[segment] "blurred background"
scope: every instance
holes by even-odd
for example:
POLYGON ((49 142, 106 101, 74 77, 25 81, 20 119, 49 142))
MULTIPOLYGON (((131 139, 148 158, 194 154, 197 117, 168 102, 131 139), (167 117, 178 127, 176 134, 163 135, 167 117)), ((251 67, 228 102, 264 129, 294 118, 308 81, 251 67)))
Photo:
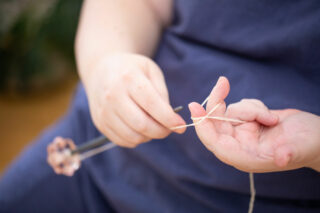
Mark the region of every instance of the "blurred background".
POLYGON ((73 48, 76 29, 82 1, 80 0, 1 0, 0 3, 0 173, 2 173, 7 165, 22 151, 25 146, 38 136, 41 131, 56 121, 64 114, 70 103, 74 89, 78 81, 75 65, 73 48))

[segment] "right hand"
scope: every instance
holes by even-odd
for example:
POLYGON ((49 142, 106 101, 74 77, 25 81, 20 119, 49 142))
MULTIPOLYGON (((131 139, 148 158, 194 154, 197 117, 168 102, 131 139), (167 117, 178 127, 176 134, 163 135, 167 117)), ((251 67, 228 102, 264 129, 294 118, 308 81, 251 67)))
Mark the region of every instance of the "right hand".
MULTIPOLYGON (((168 93, 163 74, 159 67, 150 59, 141 55, 122 53, 108 55, 97 62, 84 81, 87 93, 92 119, 97 128, 113 142, 120 146, 133 148, 142 143, 154 139, 159 139, 167 137, 171 132, 170 128, 185 124, 185 122, 179 115, 175 113, 170 105, 169 100, 168 93)), ((186 128, 175 130, 175 132, 182 134, 186 128)))

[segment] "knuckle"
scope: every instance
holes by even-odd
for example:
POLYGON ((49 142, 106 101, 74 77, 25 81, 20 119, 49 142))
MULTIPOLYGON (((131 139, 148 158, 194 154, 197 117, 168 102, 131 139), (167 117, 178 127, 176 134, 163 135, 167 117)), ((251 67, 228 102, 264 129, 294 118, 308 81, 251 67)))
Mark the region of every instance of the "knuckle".
POLYGON ((229 104, 227 108, 228 110, 232 110, 232 109, 236 108, 237 104, 238 103, 232 103, 234 104, 229 104))
POLYGON ((248 103, 254 105, 254 106, 265 107, 264 103, 261 101, 257 99, 242 99, 241 102, 244 103, 248 103))
POLYGON ((243 99, 242 98, 240 102, 242 103, 245 102, 249 102, 253 99, 244 98, 243 99))
POLYGON ((236 106, 239 106, 239 103, 234 103, 229 105, 228 106, 226 112, 226 114, 230 114, 235 112, 238 111, 238 107, 236 106))
POLYGON ((124 71, 121 77, 121 79, 125 82, 131 82, 133 80, 133 76, 132 72, 128 71, 130 70, 125 70, 127 71, 124 71))
POLYGON ((143 90, 145 90, 147 88, 148 84, 145 80, 138 80, 135 85, 136 85, 136 89, 140 91, 143 90))
POLYGON ((252 109, 256 109, 257 107, 260 108, 266 109, 267 108, 262 101, 261 101, 257 99, 243 99, 240 101, 241 105, 242 103, 244 107, 245 105, 248 110, 248 107, 252 109))

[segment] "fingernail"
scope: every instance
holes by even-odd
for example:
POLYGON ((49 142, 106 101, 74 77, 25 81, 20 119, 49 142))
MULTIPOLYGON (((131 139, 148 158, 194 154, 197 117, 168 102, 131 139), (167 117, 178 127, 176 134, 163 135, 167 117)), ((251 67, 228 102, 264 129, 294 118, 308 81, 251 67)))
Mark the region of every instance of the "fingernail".
POLYGON ((223 78, 227 78, 224 76, 220 76, 218 79, 217 83, 220 82, 223 78))
POLYGON ((196 103, 192 102, 188 104, 188 106, 191 116, 195 115, 194 114, 194 110, 192 109, 194 109, 193 105, 196 103))

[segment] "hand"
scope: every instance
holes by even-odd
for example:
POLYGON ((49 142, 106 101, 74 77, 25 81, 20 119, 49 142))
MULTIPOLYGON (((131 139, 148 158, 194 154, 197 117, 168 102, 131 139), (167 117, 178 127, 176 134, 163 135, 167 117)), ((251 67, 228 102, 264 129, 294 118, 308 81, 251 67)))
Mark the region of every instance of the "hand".
MULTIPOLYGON (((309 113, 291 109, 281 110, 269 110, 261 101, 253 99, 245 99, 237 103, 229 105, 227 109, 224 100, 229 92, 229 81, 225 78, 220 78, 217 84, 214 88, 210 96, 207 106, 207 112, 218 103, 222 103, 218 109, 212 114, 218 116, 239 119, 247 122, 240 124, 207 119, 195 127, 198 135, 203 144, 223 162, 243 171, 250 172, 268 172, 297 169, 303 167, 310 167, 320 172, 320 117, 309 113)), ((189 107, 193 118, 194 117, 206 116, 206 111, 197 103, 191 103, 189 107)))
MULTIPOLYGON (((139 55, 118 53, 120 54, 110 55, 100 60, 92 70, 89 77, 86 80, 85 85, 88 96, 91 114, 96 127, 111 140, 118 145, 132 148, 141 143, 146 142, 154 138, 158 139, 166 137, 171 132, 169 128, 179 125, 185 124, 184 120, 177 114, 173 110, 169 102, 168 93, 163 75, 161 70, 153 61, 146 57, 139 55)), ((178 129, 176 133, 183 133, 186 129, 178 129)))

